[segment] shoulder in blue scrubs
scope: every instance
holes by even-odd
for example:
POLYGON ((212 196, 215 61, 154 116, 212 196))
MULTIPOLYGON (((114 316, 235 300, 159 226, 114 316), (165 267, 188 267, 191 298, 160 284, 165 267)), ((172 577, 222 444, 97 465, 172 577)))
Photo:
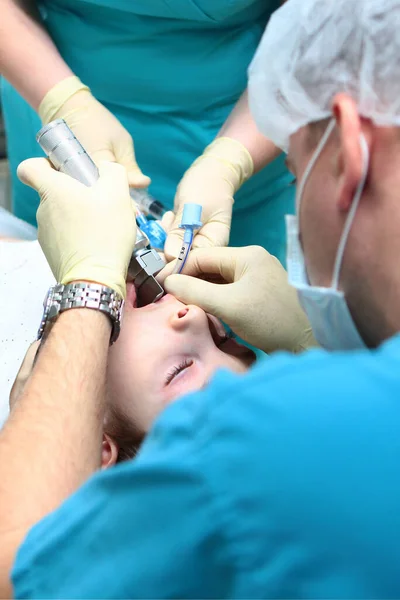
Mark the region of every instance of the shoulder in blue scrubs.
MULTIPOLYGON (((94 96, 116 115, 133 137, 137 159, 143 171, 152 178, 151 193, 171 209, 176 188, 185 171, 215 137, 247 84, 247 70, 271 13, 281 4, 279 0, 40 0, 39 4, 46 28, 62 56, 75 74, 90 87, 94 96)), ((230 242, 233 246, 255 244, 262 245, 283 261, 285 246, 284 214, 294 212, 294 188, 288 185, 292 179, 281 157, 246 183, 236 196, 230 242)), ((5 83, 2 97, 8 141, 8 152, 13 178, 13 207, 16 215, 34 224, 38 205, 37 194, 19 182, 16 176, 16 168, 21 160, 41 154, 34 137, 41 125, 37 115, 9 84, 5 83)))
POLYGON ((400 589, 400 400, 400 335, 375 350, 333 355, 318 350, 297 358, 284 354, 266 360, 244 377, 220 372, 207 390, 172 404, 159 419, 136 460, 98 474, 60 508, 33 529, 18 554, 13 576, 16 598, 399 598, 400 589))

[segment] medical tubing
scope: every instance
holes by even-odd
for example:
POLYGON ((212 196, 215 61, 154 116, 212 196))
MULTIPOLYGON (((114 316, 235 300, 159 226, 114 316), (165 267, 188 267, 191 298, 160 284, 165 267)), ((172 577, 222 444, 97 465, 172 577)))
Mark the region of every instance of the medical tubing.
POLYGON ((175 267, 172 274, 180 274, 185 266, 192 244, 194 235, 193 229, 186 228, 184 233, 184 237, 183 244, 181 248, 180 253, 177 259, 175 267))
POLYGON ((198 229, 202 226, 201 219, 202 206, 195 203, 184 203, 181 221, 180 228, 184 229, 183 243, 172 274, 180 274, 184 267, 193 242, 194 234, 194 229, 198 229))

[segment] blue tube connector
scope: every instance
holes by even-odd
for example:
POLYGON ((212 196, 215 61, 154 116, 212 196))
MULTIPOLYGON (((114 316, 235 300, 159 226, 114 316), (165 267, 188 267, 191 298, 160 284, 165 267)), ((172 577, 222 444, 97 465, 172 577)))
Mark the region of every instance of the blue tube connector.
POLYGON ((188 203, 184 205, 180 228, 184 229, 184 242, 188 243, 192 241, 194 232, 194 229, 198 229, 202 226, 201 217, 202 210, 202 206, 194 203, 188 203))
POLYGON ((202 206, 194 203, 186 203, 184 205, 180 228, 185 228, 196 229, 202 227, 201 216, 202 210, 202 206))

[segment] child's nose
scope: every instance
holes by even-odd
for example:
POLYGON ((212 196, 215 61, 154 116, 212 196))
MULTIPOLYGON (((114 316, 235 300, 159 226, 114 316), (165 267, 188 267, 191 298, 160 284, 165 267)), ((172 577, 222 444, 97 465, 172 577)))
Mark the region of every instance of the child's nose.
POLYGON ((186 306, 185 307, 179 310, 177 314, 178 318, 181 319, 185 317, 188 313, 189 312, 189 308, 190 307, 186 306))
POLYGON ((177 331, 186 329, 195 325, 201 320, 201 310, 197 307, 192 305, 188 305, 180 308, 171 318, 171 326, 177 331))

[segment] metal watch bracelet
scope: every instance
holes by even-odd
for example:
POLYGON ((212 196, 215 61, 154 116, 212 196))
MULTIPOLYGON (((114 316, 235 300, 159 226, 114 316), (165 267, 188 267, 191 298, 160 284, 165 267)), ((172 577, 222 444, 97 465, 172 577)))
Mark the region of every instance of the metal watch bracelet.
POLYGON ((76 282, 68 284, 57 284, 51 287, 48 292, 44 301, 44 312, 38 332, 37 339, 42 339, 46 331, 57 318, 59 314, 67 310, 77 308, 86 308, 98 310, 107 314, 110 319, 112 326, 112 330, 109 344, 113 344, 119 336, 122 311, 124 302, 122 297, 117 294, 114 290, 106 286, 100 284, 85 282, 76 282))

